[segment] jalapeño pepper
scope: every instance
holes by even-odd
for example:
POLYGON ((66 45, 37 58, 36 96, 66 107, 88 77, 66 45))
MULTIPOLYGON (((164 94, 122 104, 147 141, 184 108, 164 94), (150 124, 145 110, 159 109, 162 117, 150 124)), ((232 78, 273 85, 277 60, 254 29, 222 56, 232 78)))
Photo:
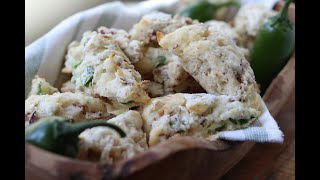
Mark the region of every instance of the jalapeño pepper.
POLYGON ((206 0, 202 0, 202 1, 192 4, 184 9, 178 14, 181 16, 189 17, 192 19, 196 19, 200 22, 203 22, 214 19, 216 14, 218 11, 220 9, 224 7, 234 6, 239 7, 240 5, 237 1, 233 0, 221 3, 210 3, 206 0))
POLYGON ((289 58, 292 53, 295 46, 295 28, 294 24, 290 22, 288 15, 288 8, 291 0, 287 0, 285 4, 282 8, 278 14, 268 19, 268 21, 262 25, 258 32, 252 49, 250 53, 250 62, 251 66, 254 71, 257 83, 261 85, 261 91, 263 94, 271 82, 276 76, 287 62, 289 58))
POLYGON ((49 151, 59 154, 71 157, 75 157, 78 152, 78 146, 79 140, 78 135, 86 129, 98 126, 105 126, 113 129, 118 132, 121 137, 125 137, 125 133, 117 126, 106 122, 105 120, 95 120, 84 122, 75 123, 71 123, 67 120, 63 118, 54 116, 53 117, 49 117, 32 124, 25 129, 25 141, 36 146, 49 151))

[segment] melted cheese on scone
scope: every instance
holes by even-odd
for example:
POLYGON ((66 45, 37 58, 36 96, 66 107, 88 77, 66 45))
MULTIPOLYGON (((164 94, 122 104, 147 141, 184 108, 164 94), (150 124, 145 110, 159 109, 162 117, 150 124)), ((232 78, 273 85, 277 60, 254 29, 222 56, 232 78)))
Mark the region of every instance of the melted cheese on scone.
POLYGON ((228 95, 233 96, 235 100, 240 100, 248 103, 251 105, 259 105, 258 101, 257 86, 252 68, 250 66, 243 53, 230 37, 223 33, 217 28, 203 24, 197 24, 193 25, 185 26, 165 36, 160 40, 160 44, 163 48, 168 49, 180 57, 179 59, 185 70, 197 80, 200 84, 208 93, 216 95, 228 95))
POLYGON ((121 160, 130 158, 144 151, 148 148, 146 140, 146 134, 142 130, 143 122, 140 115, 137 111, 129 111, 107 121, 119 126, 126 133, 126 137, 122 138, 113 130, 107 127, 96 127, 86 130, 79 135, 80 141, 80 148, 78 158, 81 159, 104 162, 112 163, 121 160))
POLYGON ((148 140, 149 146, 153 146, 173 136, 178 134, 210 139, 214 137, 214 135, 223 130, 232 130, 246 127, 252 123, 260 114, 260 111, 247 107, 242 103, 233 99, 232 97, 224 95, 217 96, 203 93, 195 94, 184 94, 178 93, 176 94, 169 95, 162 97, 154 98, 150 103, 142 108, 142 117, 144 121, 144 129, 149 135, 148 140))
POLYGON ((94 119, 108 118, 110 115, 107 110, 107 104, 101 100, 84 94, 80 92, 73 93, 69 92, 64 93, 56 93, 52 95, 32 95, 27 99, 25 101, 25 124, 26 126, 33 122, 37 121, 38 119, 47 117, 52 116, 59 116, 67 118, 72 120, 76 122, 94 119))

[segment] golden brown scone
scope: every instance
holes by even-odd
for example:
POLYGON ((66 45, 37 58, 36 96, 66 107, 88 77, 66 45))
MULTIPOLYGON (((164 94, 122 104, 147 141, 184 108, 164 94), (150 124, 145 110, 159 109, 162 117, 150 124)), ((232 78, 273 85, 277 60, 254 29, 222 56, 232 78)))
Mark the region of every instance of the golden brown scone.
POLYGON ((156 32, 159 31, 165 34, 172 32, 179 28, 183 26, 188 25, 193 23, 192 19, 185 17, 180 17, 178 16, 172 17, 172 15, 161 12, 153 12, 143 16, 139 22, 133 26, 133 28, 128 32, 131 36, 131 38, 137 40, 141 41, 147 46, 155 47, 159 47, 159 45, 157 41, 156 32))
POLYGON ((217 133, 223 130, 231 130, 243 128, 249 125, 260 115, 260 111, 253 108, 246 107, 246 105, 234 99, 230 96, 222 95, 218 96, 214 95, 201 93, 195 94, 187 94, 177 93, 161 97, 153 98, 151 102, 142 108, 142 117, 144 121, 144 130, 149 135, 148 140, 149 146, 153 146, 177 134, 197 137, 210 139, 214 138, 217 133))
MULTIPOLYGON (((203 24, 197 24, 193 25, 185 26, 163 37, 159 43, 163 48, 173 52, 180 57, 180 61, 186 71, 197 80, 204 89, 209 93, 215 95, 228 95, 233 96, 235 100, 240 100, 241 102, 245 102, 251 105, 259 104, 259 96, 257 92, 257 86, 252 68, 251 68, 249 63, 245 58, 243 53, 230 37, 211 26, 203 24)), ((252 107, 256 109, 260 107, 252 107)))
POLYGON ((163 85, 164 93, 169 94, 179 92, 192 92, 202 89, 198 83, 183 69, 178 59, 179 58, 172 53, 159 47, 157 40, 157 33, 159 36, 159 32, 164 35, 173 31, 183 26, 194 23, 190 18, 176 16, 172 17, 171 15, 160 12, 153 12, 142 17, 142 18, 133 28, 130 32, 133 39, 137 39, 143 42, 147 50, 146 51, 142 60, 134 64, 135 68, 139 71, 144 79, 149 79, 154 81, 163 85))
POLYGON ((60 91, 57 89, 53 87, 43 78, 40 78, 37 74, 33 80, 32 79, 31 91, 29 93, 28 97, 30 97, 32 95, 43 95, 48 94, 50 95, 60 91))
POLYGON ((145 49, 144 57, 139 61, 133 64, 137 70, 142 76, 145 80, 146 79, 152 80, 152 74, 153 70, 156 66, 157 62, 156 58, 161 55, 163 55, 163 50, 160 49, 157 40, 157 31, 161 32, 165 34, 172 32, 177 29, 183 26, 194 23, 190 18, 176 16, 172 17, 172 15, 161 12, 153 12, 143 16, 139 22, 133 26, 133 27, 129 32, 131 38, 143 42, 145 49))
POLYGON ((117 42, 120 48, 129 59, 130 59, 131 63, 134 63, 142 59, 143 55, 143 43, 140 41, 132 39, 129 33, 124 30, 120 29, 110 28, 103 27, 99 27, 98 30, 99 33, 106 35, 113 39, 116 43, 117 42))
POLYGON ((116 105, 130 107, 147 103, 150 99, 145 91, 148 81, 141 81, 141 76, 134 68, 130 61, 122 51, 114 40, 108 35, 95 32, 91 32, 88 36, 90 37, 83 50, 83 60, 79 66, 73 71, 73 75, 71 81, 74 84, 77 91, 82 91, 89 95, 96 96, 105 97, 112 101, 116 105))
POLYGON ((146 134, 142 130, 143 122, 140 115, 137 111, 129 111, 107 121, 119 126, 126 133, 126 137, 122 138, 113 130, 107 127, 96 127, 86 130, 79 135, 80 143, 79 154, 77 158, 82 159, 94 161, 113 163, 114 162, 125 159, 128 159, 144 151, 148 148, 146 140, 146 134))
MULTIPOLYGON (((132 63, 136 62, 142 59, 144 50, 143 49, 143 43, 137 40, 132 40, 130 35, 126 31, 119 29, 103 27, 103 26, 98 28, 98 32, 103 35, 113 39, 124 53, 129 58, 132 63)), ((65 57, 66 61, 65 62, 65 66, 62 71, 64 73, 72 73, 73 70, 81 63, 83 56, 83 50, 86 45, 86 43, 90 40, 92 33, 93 32, 88 31, 84 33, 80 42, 74 41, 70 43, 68 47, 67 54, 65 57)))
POLYGON ((50 95, 32 95, 25 100, 25 124, 26 126, 33 122, 37 121, 39 119, 51 116, 59 116, 67 118, 72 120, 75 122, 83 121, 93 119, 109 118, 112 115, 108 113, 107 107, 108 105, 100 99, 88 96, 80 92, 73 93, 69 92, 64 93, 57 93, 50 95))

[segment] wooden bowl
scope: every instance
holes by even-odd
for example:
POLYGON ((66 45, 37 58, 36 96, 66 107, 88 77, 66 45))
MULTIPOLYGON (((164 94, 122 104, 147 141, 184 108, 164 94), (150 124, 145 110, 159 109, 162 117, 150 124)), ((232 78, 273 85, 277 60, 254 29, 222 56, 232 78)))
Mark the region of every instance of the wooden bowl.
MULTIPOLYGON (((171 179, 179 179, 183 180, 194 179, 218 179, 223 175, 245 156, 248 151, 254 146, 255 142, 229 142, 220 140, 212 141, 203 140, 190 137, 176 137, 158 145, 130 159, 117 162, 113 164, 95 163, 73 159, 62 156, 49 152, 25 143, 25 171, 26 179, 46 179, 50 180, 57 179, 77 179, 81 180, 94 179, 128 179, 133 180, 150 179, 154 180, 171 179)), ((294 53, 286 65, 270 85, 263 98, 271 114, 276 116, 289 97, 295 86, 295 56, 294 53)), ((295 7, 293 3, 289 10, 290 19, 294 22, 295 16, 295 7)), ((280 3, 274 7, 278 10, 282 3, 280 3)))

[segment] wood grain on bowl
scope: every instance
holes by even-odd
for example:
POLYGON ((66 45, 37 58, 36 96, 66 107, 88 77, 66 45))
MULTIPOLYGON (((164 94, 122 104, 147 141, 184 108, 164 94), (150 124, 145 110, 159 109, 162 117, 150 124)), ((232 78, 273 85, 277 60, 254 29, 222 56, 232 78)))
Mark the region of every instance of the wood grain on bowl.
MULTIPOLYGON (((161 179, 181 179, 185 180, 192 179, 218 179, 222 176, 243 158, 255 144, 254 142, 228 142, 219 140, 210 142, 210 141, 196 139, 191 137, 174 137, 130 159, 117 162, 113 164, 94 163, 90 162, 72 159, 48 152, 28 144, 25 145, 25 171, 26 179, 77 179, 81 180, 92 179, 150 179, 154 180, 161 179)), ((295 80, 295 56, 294 53, 286 65, 270 85, 263 98, 271 114, 276 117, 279 112, 285 104, 294 88, 295 80)), ((294 18, 294 5, 289 11, 289 15, 294 18)))

